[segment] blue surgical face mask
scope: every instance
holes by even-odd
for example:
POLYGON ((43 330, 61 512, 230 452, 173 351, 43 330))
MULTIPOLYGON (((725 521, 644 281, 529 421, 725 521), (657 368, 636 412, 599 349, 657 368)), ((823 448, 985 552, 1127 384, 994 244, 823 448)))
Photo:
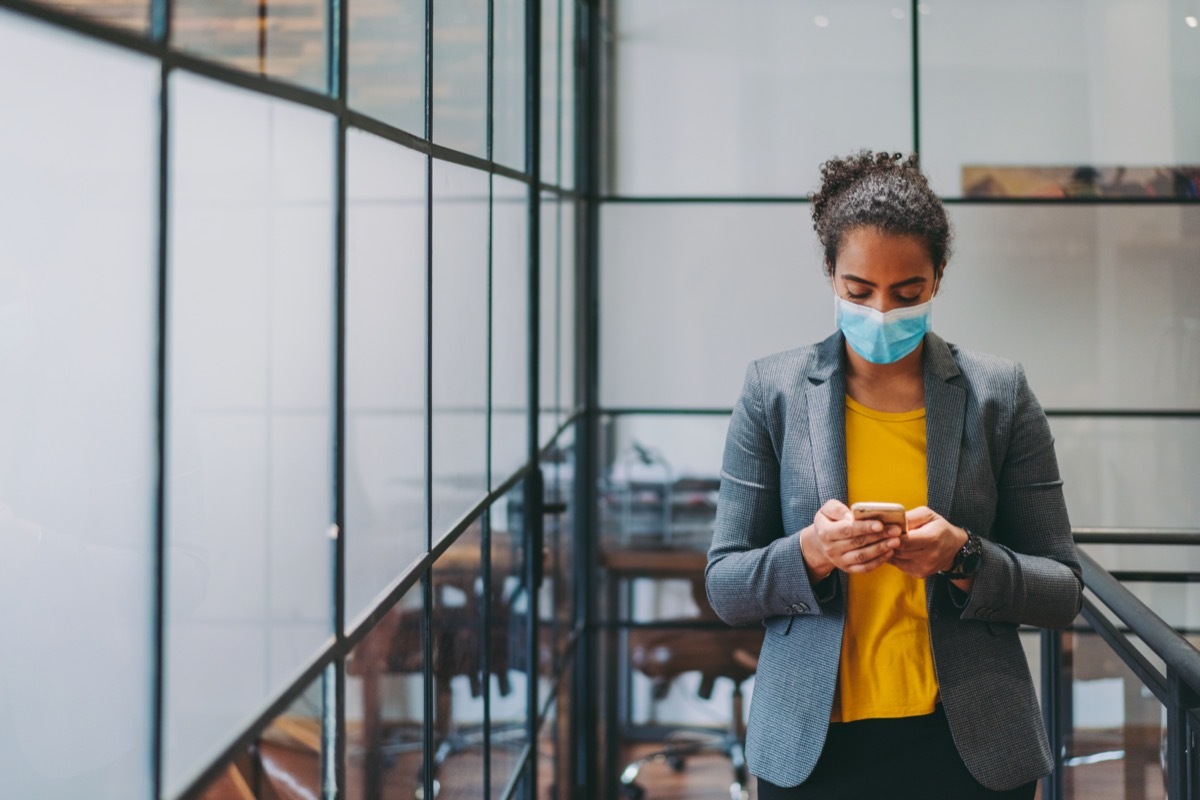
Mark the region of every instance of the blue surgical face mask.
POLYGON ((853 303, 835 294, 836 322, 851 348, 869 362, 880 364, 893 363, 913 352, 919 345, 930 326, 932 301, 909 307, 899 308, 883 313, 867 306, 853 303))

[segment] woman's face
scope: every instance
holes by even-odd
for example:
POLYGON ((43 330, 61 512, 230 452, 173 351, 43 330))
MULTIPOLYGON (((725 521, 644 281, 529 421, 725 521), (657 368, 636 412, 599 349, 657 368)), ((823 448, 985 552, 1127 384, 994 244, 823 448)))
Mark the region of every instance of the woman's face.
POLYGON ((840 297, 885 313, 891 310, 927 302, 935 295, 937 282, 927 243, 921 237, 914 235, 885 233, 873 227, 862 227, 851 230, 844 235, 834 269, 833 288, 840 297))

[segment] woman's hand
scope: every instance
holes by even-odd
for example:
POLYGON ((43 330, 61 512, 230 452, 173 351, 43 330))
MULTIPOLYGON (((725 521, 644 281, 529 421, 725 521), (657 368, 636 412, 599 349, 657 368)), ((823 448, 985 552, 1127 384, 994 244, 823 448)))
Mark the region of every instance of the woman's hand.
POLYGON ((811 578, 816 581, 824 580, 835 568, 850 573, 866 573, 889 561, 900 545, 901 531, 897 525, 885 525, 877 520, 854 521, 848 507, 840 501, 831 499, 825 503, 815 516, 813 524, 800 531, 800 544, 803 556, 811 578))
MULTIPOLYGON (((957 553, 967 541, 968 535, 966 531, 953 525, 930 508, 923 506, 908 511, 906 515, 908 531, 892 558, 892 562, 897 568, 914 577, 925 578, 951 567, 957 553)), ((955 581, 957 585, 967 581, 955 581)))

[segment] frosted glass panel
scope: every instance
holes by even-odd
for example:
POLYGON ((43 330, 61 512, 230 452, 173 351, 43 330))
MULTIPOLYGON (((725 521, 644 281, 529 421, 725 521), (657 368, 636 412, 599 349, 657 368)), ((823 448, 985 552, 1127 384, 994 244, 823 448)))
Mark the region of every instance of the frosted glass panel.
POLYGON ((496 175, 493 180, 492 235, 492 365, 491 480, 494 489, 528 460, 529 358, 531 344, 529 335, 528 186, 496 175))
POLYGON ((559 70, 561 97, 559 113, 561 130, 559 139, 560 155, 560 165, 557 184, 566 189, 575 188, 575 149, 574 145, 575 129, 575 80, 574 76, 575 54, 575 38, 576 4, 574 0, 562 0, 562 15, 559 40, 559 70))
POLYGON ((427 156, 360 131, 349 130, 347 141, 346 416, 346 617, 348 629, 376 596, 426 549, 425 499, 426 225, 426 182, 427 156))
POLYGON ((525 167, 525 13, 525 0, 498 0, 494 4, 493 85, 493 159, 498 163, 524 171, 525 167))
POLYGON ((172 82, 171 244, 169 293, 167 534, 170 543, 167 648, 167 786, 174 789, 237 732, 240 725, 313 656, 330 633, 333 387, 333 121, 327 116, 177 73, 172 82))
POLYGON ((555 186, 559 181, 559 163, 560 65, 559 30, 563 0, 529 0, 541 3, 541 99, 540 140, 541 156, 540 160, 541 182, 555 186))
POLYGON ((620 0, 616 3, 612 81, 614 139, 609 154, 615 194, 804 195, 816 187, 819 162, 858 148, 912 150, 911 25, 907 4, 879 0, 834 4, 812 0, 758 0, 749 14, 743 4, 724 0, 620 0))
POLYGON ((984 0, 934 0, 925 4, 931 13, 921 16, 920 50, 922 158, 937 192, 956 196, 962 193, 961 167, 969 164, 1138 166, 1200 163, 1200 32, 1185 21, 1198 13, 1194 4, 1183 0, 1065 0, 1050 3, 1028 0, 997 3, 984 0))
POLYGON ((558 251, 559 255, 559 296, 560 316, 558 337, 560 354, 559 373, 558 403, 563 415, 563 421, 580 405, 576 391, 576 362, 577 328, 576 277, 577 263, 575 257, 575 202, 563 198, 559 203, 560 226, 558 251))
POLYGON ((488 0, 438 0, 433 9, 433 140, 439 144, 481 157, 487 156, 487 108, 488 0))
POLYGON ((739 394, 747 365, 752 359, 819 340, 834 331, 832 294, 824 277, 807 204, 703 204, 678 205, 606 204, 601 211, 600 327, 600 399, 604 406, 731 407, 739 394))
POLYGON ((1200 473, 1200 419, 1052 418, 1051 422, 1071 520, 1073 526, 1196 527, 1200 516, 1200 495, 1196 493, 1197 477, 1200 473))
POLYGON ((488 314, 488 278, 489 174, 437 160, 433 161, 433 358, 432 395, 433 403, 432 528, 434 542, 487 494, 488 314))
POLYGON ((350 107, 421 137, 425 132, 425 0, 349 0, 348 94, 350 107))
POLYGON ((172 45, 250 73, 284 80, 321 92, 327 91, 329 71, 327 61, 328 25, 331 17, 325 0, 280 0, 279 4, 266 0, 175 0, 173 6, 172 45))
POLYGON ((934 328, 952 342, 1022 361, 1038 399, 1048 408, 1200 408, 1200 212, 1196 206, 1143 206, 951 205, 949 211, 956 229, 957 253, 948 268, 934 312, 934 328))
POLYGON ((157 215, 158 65, 154 62, 0 12, 0 104, 5 119, 0 130, 0 381, 0 576, 0 779, 5 797, 85 797, 119 799, 151 796, 153 553, 156 470, 157 215))

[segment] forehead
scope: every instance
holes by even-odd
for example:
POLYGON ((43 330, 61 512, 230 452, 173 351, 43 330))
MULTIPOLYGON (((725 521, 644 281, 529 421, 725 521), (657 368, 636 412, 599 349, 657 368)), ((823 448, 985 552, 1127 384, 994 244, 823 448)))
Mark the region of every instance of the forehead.
POLYGON ((837 274, 849 273, 875 282, 900 280, 918 275, 931 275, 935 270, 928 244, 923 237, 912 234, 898 234, 885 232, 873 227, 860 227, 848 231, 843 237, 834 267, 837 274))

